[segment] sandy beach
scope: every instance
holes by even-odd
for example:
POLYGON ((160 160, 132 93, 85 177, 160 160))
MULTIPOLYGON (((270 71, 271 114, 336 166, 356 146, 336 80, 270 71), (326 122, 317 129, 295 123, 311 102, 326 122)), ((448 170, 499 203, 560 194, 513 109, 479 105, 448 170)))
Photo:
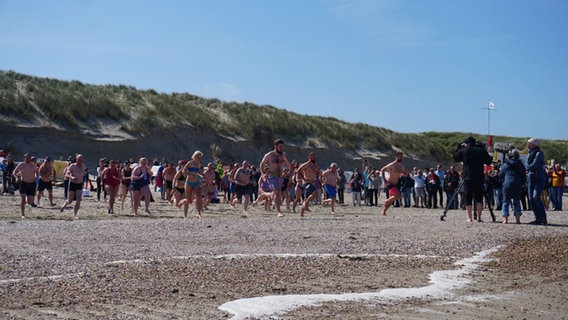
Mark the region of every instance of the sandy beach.
POLYGON ((107 204, 89 196, 83 201, 78 220, 73 220, 71 208, 58 212, 63 200, 61 188, 54 188, 57 206, 51 207, 45 198, 37 208, 26 207, 27 219, 20 219, 19 196, 0 196, 0 318, 5 319, 542 319, 568 319, 568 307, 565 302, 568 284, 568 211, 548 211, 549 226, 534 226, 525 224, 533 220, 531 212, 524 212, 521 225, 492 223, 488 213, 484 212, 484 223, 467 224, 465 211, 451 210, 445 222, 440 221, 441 209, 391 208, 386 216, 380 215, 377 207, 340 205, 332 216, 329 207, 315 205, 305 218, 285 210, 285 218, 279 218, 258 208, 252 208, 246 218, 241 217, 242 208, 232 209, 226 204, 211 204, 203 218, 197 219, 190 210, 190 219, 183 219, 182 211, 154 195, 156 202, 151 203, 152 217, 145 214, 134 216, 129 207, 125 210, 116 209, 114 215, 107 214, 107 204))

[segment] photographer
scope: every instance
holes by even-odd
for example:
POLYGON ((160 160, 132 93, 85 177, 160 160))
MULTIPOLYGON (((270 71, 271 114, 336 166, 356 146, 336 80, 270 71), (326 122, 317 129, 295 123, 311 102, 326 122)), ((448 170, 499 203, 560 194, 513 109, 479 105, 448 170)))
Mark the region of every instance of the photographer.
POLYGON ((468 222, 472 223, 473 219, 472 205, 475 198, 475 205, 476 203, 477 218, 478 222, 481 222, 481 213, 483 209, 483 199, 484 165, 488 165, 492 163, 492 158, 487 151, 485 145, 478 142, 474 138, 470 136, 462 143, 458 145, 453 155, 454 161, 463 163, 464 192, 466 208, 468 216, 468 222))

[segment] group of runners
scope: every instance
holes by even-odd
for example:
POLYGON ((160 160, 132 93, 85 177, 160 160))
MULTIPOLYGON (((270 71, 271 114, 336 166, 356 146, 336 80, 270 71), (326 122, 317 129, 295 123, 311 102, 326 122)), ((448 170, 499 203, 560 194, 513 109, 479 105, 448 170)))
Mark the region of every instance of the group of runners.
MULTIPOLYGON (((274 209, 277 217, 282 217, 283 213, 281 208, 284 200, 288 209, 291 203, 293 212, 299 206, 301 217, 310 211, 310 206, 322 192, 325 196, 322 203, 330 206, 332 215, 335 213, 337 190, 340 179, 337 163, 333 163, 323 171, 318 166, 315 153, 311 152, 304 163, 289 162, 284 151, 284 141, 279 139, 274 142, 274 149, 264 155, 259 166, 260 176, 256 182, 253 176, 250 163, 246 160, 232 168, 227 174, 231 183, 230 191, 231 197, 227 202, 233 207, 243 204, 243 216, 248 214, 249 204, 255 206, 263 203, 265 210, 274 209), (253 200, 254 186, 258 184, 258 196, 253 200), (294 188, 295 197, 290 198, 289 188, 294 188)), ((175 206, 183 209, 183 214, 187 219, 190 205, 194 203, 196 216, 200 218, 210 202, 217 185, 216 167, 210 162, 204 167, 201 162, 203 155, 202 151, 195 151, 189 161, 180 160, 176 166, 172 163, 166 165, 161 172, 161 177, 165 191, 165 199, 175 206)), ((137 163, 125 162, 122 168, 120 162, 113 160, 105 163, 98 173, 108 206, 108 214, 114 214, 116 201, 120 198, 122 211, 129 194, 131 208, 134 214, 138 215, 143 203, 145 213, 151 216, 150 205, 152 198, 151 186, 153 175, 147 158, 141 156, 137 163)), ((12 173, 21 197, 20 206, 21 217, 25 218, 26 204, 36 208, 46 191, 50 206, 55 206, 52 189, 56 177, 52 159, 48 156, 39 167, 30 154, 25 154, 22 162, 17 165, 12 173)), ((64 184, 64 202, 59 206, 61 213, 74 202, 73 217, 77 218, 84 194, 86 166, 83 155, 79 154, 73 159, 69 159, 67 167, 63 170, 64 184)), ((384 215, 393 202, 401 198, 396 186, 399 176, 406 170, 402 162, 403 153, 397 153, 396 160, 384 167, 381 171, 384 181, 388 182, 389 197, 385 202, 384 215)))

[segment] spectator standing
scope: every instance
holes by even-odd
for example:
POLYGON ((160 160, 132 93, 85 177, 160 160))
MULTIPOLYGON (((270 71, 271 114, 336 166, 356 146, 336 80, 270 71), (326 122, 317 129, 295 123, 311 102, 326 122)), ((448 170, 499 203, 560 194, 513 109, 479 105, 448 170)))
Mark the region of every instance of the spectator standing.
POLYGON ((438 176, 440 183, 438 190, 438 195, 440 207, 443 207, 443 199, 445 174, 444 170, 442 169, 442 165, 440 164, 438 164, 436 170, 435 169, 435 174, 438 176))
POLYGON ((368 180, 369 182, 367 191, 369 195, 368 200, 370 202, 368 202, 370 206, 378 206, 379 190, 379 189, 381 185, 381 181, 380 176, 376 170, 373 170, 368 176, 368 180))
POLYGON ((340 204, 344 204, 345 186, 346 182, 347 183, 345 175, 342 169, 338 167, 338 171, 339 179, 337 190, 338 196, 338 203, 340 204))
POLYGON ((520 200, 522 196, 522 187, 526 180, 526 172, 523 165, 519 159, 520 155, 518 150, 516 149, 510 151, 509 158, 501 167, 499 177, 503 182, 502 184, 503 194, 502 215, 503 219, 502 223, 507 224, 508 222, 510 202, 513 201, 513 212, 518 225, 520 222, 520 218, 522 214, 520 200))
POLYGON ((427 176, 427 190, 428 196, 427 207, 430 208, 438 208, 437 196, 441 184, 439 176, 436 174, 434 169, 430 167, 430 170, 427 176))
POLYGON ((558 211, 562 211, 562 203, 563 191, 565 183, 565 178, 566 174, 565 170, 561 168, 560 164, 553 164, 552 183, 552 195, 553 209, 551 210, 558 211))
POLYGON ((446 206, 450 209, 458 209, 458 196, 454 195, 459 185, 459 174, 455 170, 454 166, 450 166, 450 168, 445 175, 444 190, 446 194, 446 206))
POLYGON ((426 184, 424 179, 422 170, 418 170, 416 174, 412 177, 414 181, 414 189, 416 194, 415 207, 419 207, 424 208, 426 203, 426 194, 425 187, 426 189, 426 184))
POLYGON ((537 138, 532 138, 527 141, 527 147, 529 150, 529 155, 527 161, 526 168, 528 172, 528 197, 531 204, 535 219, 529 224, 538 225, 547 225, 547 217, 544 205, 542 201, 541 196, 547 177, 545 169, 545 158, 543 153, 540 148, 540 142, 537 138))
POLYGON ((352 176, 349 183, 352 195, 352 200, 353 206, 361 206, 361 194, 363 186, 362 178, 359 173, 358 171, 355 171, 352 176))

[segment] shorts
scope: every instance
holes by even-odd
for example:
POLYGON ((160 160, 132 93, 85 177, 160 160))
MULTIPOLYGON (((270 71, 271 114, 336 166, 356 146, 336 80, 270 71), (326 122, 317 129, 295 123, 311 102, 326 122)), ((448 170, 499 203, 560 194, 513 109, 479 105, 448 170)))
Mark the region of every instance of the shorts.
POLYGON ((483 189, 483 182, 481 181, 473 181, 467 180, 465 181, 464 182, 464 192, 465 204, 468 205, 472 205, 475 199, 475 203, 483 203, 484 192, 483 189))
POLYGON ((53 189, 52 182, 53 181, 45 181, 40 179, 38 182, 37 190, 40 191, 46 190, 46 189, 50 191, 53 189))
POLYGON ((172 190, 173 186, 172 181, 165 180, 167 181, 165 181, 166 185, 166 190, 172 190))
POLYGON ((391 184, 387 186, 388 193, 389 197, 394 196, 398 196, 400 195, 400 191, 398 190, 398 186, 394 184, 391 184))
POLYGON ((253 189, 251 185, 250 184, 245 186, 239 185, 236 184, 235 188, 235 192, 236 196, 238 199, 242 198, 243 195, 251 195, 253 191, 253 189))
POLYGON ((283 183, 283 178, 270 174, 269 174, 267 180, 270 186, 271 191, 280 191, 283 183))
POLYGON ((23 182, 25 181, 20 181, 19 186, 19 193, 23 195, 24 194, 28 196, 34 196, 35 194, 36 188, 36 184, 32 182, 33 183, 23 182))
POLYGON ((316 191, 316 189, 314 185, 310 183, 306 183, 303 185, 304 193, 304 197, 307 198, 311 195, 316 191))
POLYGON ((324 187, 328 199, 335 199, 337 194, 337 188, 336 186, 332 186, 328 184, 325 184, 324 187))
POLYGON ((415 190, 416 196, 419 197, 423 198, 426 197, 425 187, 416 187, 415 190))
POLYGON ((83 187, 82 189, 83 184, 81 183, 77 183, 69 182, 69 192, 82 191, 83 187))

